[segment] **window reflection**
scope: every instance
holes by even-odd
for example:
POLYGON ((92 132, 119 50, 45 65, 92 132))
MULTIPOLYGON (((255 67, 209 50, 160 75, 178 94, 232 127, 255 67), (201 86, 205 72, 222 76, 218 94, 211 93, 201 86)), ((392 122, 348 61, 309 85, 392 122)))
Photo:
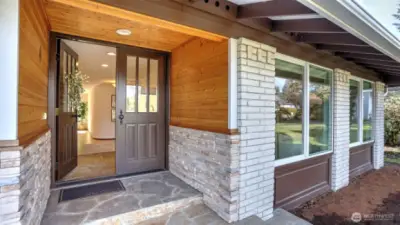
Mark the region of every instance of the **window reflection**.
POLYGON ((303 103, 303 86, 302 81, 304 73, 304 67, 299 65, 276 59, 276 75, 275 79, 276 99, 276 155, 275 153, 276 159, 280 159, 303 154, 303 127, 302 123, 303 103))
POLYGON ((359 142, 359 131, 358 127, 359 109, 359 82, 354 80, 350 80, 350 143, 354 143, 359 142))
POLYGON ((331 150, 331 142, 332 134, 331 130, 332 120, 331 109, 332 105, 331 92, 331 80, 332 74, 331 72, 321 68, 313 66, 310 66, 310 78, 309 99, 310 105, 309 136, 309 153, 311 154, 331 150))
POLYGON ((373 87, 371 82, 364 81, 363 84, 363 141, 368 141, 372 140, 372 130, 373 104, 373 87))

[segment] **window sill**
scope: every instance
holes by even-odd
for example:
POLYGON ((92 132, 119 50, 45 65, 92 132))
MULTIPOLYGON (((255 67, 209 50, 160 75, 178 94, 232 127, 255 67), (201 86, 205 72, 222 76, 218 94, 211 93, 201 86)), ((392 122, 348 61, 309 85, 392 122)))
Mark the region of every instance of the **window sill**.
POLYGON ((349 148, 357 147, 363 145, 374 143, 374 140, 369 140, 371 141, 363 142, 359 142, 353 143, 349 145, 349 148))
POLYGON ((276 160, 274 162, 274 167, 277 167, 293 163, 308 159, 309 159, 320 156, 332 153, 334 151, 326 151, 322 152, 308 156, 302 155, 294 156, 287 158, 276 160))

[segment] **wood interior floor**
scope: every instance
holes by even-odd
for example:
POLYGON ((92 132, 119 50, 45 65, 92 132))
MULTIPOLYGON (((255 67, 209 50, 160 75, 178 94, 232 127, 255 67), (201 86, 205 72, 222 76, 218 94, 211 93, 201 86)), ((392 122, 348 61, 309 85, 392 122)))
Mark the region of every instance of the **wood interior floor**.
POLYGON ((115 140, 100 140, 92 138, 88 131, 78 131, 78 166, 74 169, 62 179, 62 181, 75 180, 82 180, 101 177, 114 176, 115 174, 115 140))
POLYGON ((96 178, 100 177, 113 176, 115 175, 115 152, 107 152, 103 153, 99 153, 95 154, 83 155, 78 156, 78 166, 74 169, 62 179, 63 181, 72 180, 78 180, 96 178))

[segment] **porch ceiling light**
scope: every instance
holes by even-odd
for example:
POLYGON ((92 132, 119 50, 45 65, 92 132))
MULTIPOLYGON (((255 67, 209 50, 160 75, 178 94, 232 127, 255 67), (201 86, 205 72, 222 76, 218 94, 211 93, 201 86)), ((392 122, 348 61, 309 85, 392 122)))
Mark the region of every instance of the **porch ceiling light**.
POLYGON ((116 56, 116 53, 112 52, 108 52, 107 55, 112 56, 116 56))
POLYGON ((131 35, 132 32, 130 30, 126 29, 119 29, 115 31, 117 32, 116 33, 123 36, 127 36, 131 35))
POLYGON ((108 66, 108 64, 102 64, 101 66, 105 68, 109 67, 108 66))

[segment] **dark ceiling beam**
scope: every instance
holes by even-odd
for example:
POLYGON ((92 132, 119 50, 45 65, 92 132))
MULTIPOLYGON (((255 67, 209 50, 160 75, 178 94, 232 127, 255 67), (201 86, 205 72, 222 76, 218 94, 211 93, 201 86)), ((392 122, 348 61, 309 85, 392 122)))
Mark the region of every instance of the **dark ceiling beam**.
POLYGON ((368 46, 366 43, 357 38, 350 34, 326 33, 301 33, 303 34, 298 34, 297 39, 297 41, 306 43, 315 44, 328 44, 347 45, 364 46, 368 46))
POLYGON ((382 55, 382 53, 378 51, 371 47, 367 46, 356 46, 336 45, 332 45, 320 44, 316 46, 319 49, 334 52, 338 52, 357 53, 365 54, 378 55, 382 55))
POLYGON ((382 66, 391 67, 400 67, 400 63, 395 61, 391 62, 383 61, 375 61, 363 59, 351 59, 357 63, 360 63, 370 65, 382 66))
POLYGON ((396 69, 397 68, 385 68, 373 66, 365 65, 363 66, 376 70, 387 73, 400 73, 400 68, 396 69))
POLYGON ((373 55, 354 53, 336 52, 335 55, 336 55, 343 58, 359 59, 363 59, 373 61, 377 61, 377 62, 381 61, 388 62, 395 62, 393 59, 385 55, 373 55))
POLYGON ((271 0, 273 1, 262 2, 244 5, 238 7, 237 18, 239 19, 262 18, 273 16, 301 15, 308 14, 316 14, 315 12, 295 0, 271 0))
POLYGON ((272 29, 270 29, 274 32, 286 32, 309 33, 347 33, 347 32, 338 26, 326 19, 322 18, 318 18, 316 19, 312 19, 290 20, 278 20, 272 21, 272 29))

